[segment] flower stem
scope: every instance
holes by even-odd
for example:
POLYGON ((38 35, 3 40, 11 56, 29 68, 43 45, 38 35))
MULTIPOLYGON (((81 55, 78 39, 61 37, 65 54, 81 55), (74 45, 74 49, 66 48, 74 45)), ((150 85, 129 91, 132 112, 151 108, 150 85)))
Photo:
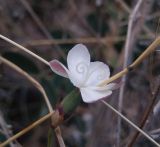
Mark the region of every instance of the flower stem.
POLYGON ((5 146, 11 142, 15 140, 29 131, 38 125, 50 118, 53 114, 53 113, 54 112, 50 113, 41 118, 35 122, 24 129, 15 135, 11 137, 7 140, 4 142, 0 144, 0 147, 4 147, 5 146))
POLYGON ((160 44, 160 38, 159 36, 156 40, 155 39, 153 43, 152 41, 152 43, 139 57, 130 65, 126 68, 124 69, 120 72, 113 76, 107 80, 103 81, 99 86, 102 86, 107 84, 121 77, 126 74, 131 70, 129 69, 133 69, 137 66, 147 57, 155 50, 155 48, 159 46, 160 44))
POLYGON ((8 42, 17 47, 31 55, 39 60, 45 64, 49 66, 49 63, 44 59, 32 52, 28 49, 15 42, 4 36, 0 34, 0 38, 8 42))
MULTIPOLYGON (((107 84, 119 78, 128 73, 130 69, 133 69, 141 63, 147 56, 151 54, 160 43, 160 37, 157 38, 157 39, 153 41, 149 47, 136 59, 130 66, 127 66, 129 67, 122 70, 122 71, 111 77, 107 80, 103 81, 99 86, 102 86, 107 84)), ((41 57, 30 51, 26 48, 20 45, 6 37, 0 34, 0 38, 8 42, 24 51, 28 53, 39 60, 45 64, 49 66, 49 62, 44 59, 41 57)))
POLYGON ((1 56, 0 57, 0 61, 1 61, 5 64, 13 69, 24 77, 29 81, 40 91, 43 96, 49 111, 50 112, 54 111, 53 110, 52 106, 50 102, 44 89, 39 82, 35 80, 35 79, 26 72, 19 67, 13 63, 6 59, 1 56))

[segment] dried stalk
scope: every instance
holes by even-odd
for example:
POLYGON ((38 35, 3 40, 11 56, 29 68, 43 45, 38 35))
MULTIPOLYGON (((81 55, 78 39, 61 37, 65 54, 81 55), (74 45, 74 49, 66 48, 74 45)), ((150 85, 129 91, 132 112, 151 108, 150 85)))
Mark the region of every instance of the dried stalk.
MULTIPOLYGON (((107 80, 103 81, 99 86, 102 86, 107 84, 111 82, 116 80, 126 74, 131 70, 138 66, 139 64, 153 52, 154 52, 155 48, 159 46, 160 44, 160 37, 157 37, 147 48, 133 63, 126 68, 124 69, 120 72, 111 77, 107 80)), ((45 60, 39 56, 34 53, 30 51, 26 48, 20 45, 6 37, 2 35, 0 35, 0 38, 8 42, 22 50, 28 53, 34 57, 48 66, 49 66, 49 62, 45 60)))
MULTIPOLYGON (((131 10, 129 6, 122 0, 117 0, 118 3, 121 4, 122 8, 128 13, 130 14, 131 12, 131 10)), ((144 31, 149 34, 150 37, 153 38, 155 37, 155 34, 145 25, 144 24, 143 29, 144 31)), ((146 1, 146 3, 147 3, 147 2, 146 1)))
POLYGON ((0 38, 8 42, 13 45, 26 52, 32 56, 39 60, 47 65, 49 65, 49 63, 45 60, 32 52, 28 49, 15 42, 4 36, 0 34, 0 38))
MULTIPOLYGON (((54 39, 50 33, 46 28, 45 26, 38 16, 34 11, 30 5, 28 1, 24 0, 19 0, 23 5, 28 12, 31 16, 37 25, 43 33, 48 39, 52 39, 54 42, 54 39)), ((65 55, 63 51, 61 51, 59 46, 56 46, 57 52, 60 53, 60 54, 65 60, 65 55)))
POLYGON ((9 139, 4 142, 0 144, 0 147, 4 147, 10 143, 11 142, 15 140, 20 137, 26 133, 40 124, 48 119, 52 116, 54 112, 50 113, 46 115, 37 121, 32 124, 21 131, 15 135, 9 138, 9 139))
MULTIPOLYGON (((39 46, 48 45, 52 45, 59 44, 57 45, 66 44, 71 44, 86 43, 100 43, 105 44, 110 42, 110 41, 114 42, 118 42, 125 41, 126 37, 127 36, 119 36, 121 37, 116 37, 112 38, 108 37, 102 37, 98 38, 94 37, 76 38, 70 39, 56 39, 54 40, 50 39, 46 39, 34 40, 28 41, 23 43, 24 46, 39 46)), ((148 39, 150 38, 151 40, 151 37, 147 36, 143 35, 145 36, 141 36, 138 38, 143 39, 148 39)))
POLYGON ((118 111, 115 109, 109 104, 103 100, 102 99, 102 103, 103 103, 109 108, 113 111, 128 123, 133 127, 139 132, 145 136, 147 138, 154 144, 158 147, 160 147, 160 143, 159 145, 154 139, 151 138, 153 137, 151 137, 146 133, 138 127, 132 122, 123 115, 118 111))
MULTIPOLYGON (((152 111, 156 100, 158 96, 158 94, 160 90, 160 81, 159 79, 157 86, 156 86, 154 91, 152 95, 151 101, 148 107, 147 108, 147 109, 144 114, 139 126, 139 128, 141 128, 142 129, 145 125, 149 115, 152 111)), ((139 134, 139 133, 137 130, 128 144, 127 147, 132 147, 137 138, 139 134)))
POLYGON ((147 48, 134 62, 126 68, 124 69, 120 72, 111 77, 107 80, 103 81, 100 85, 100 86, 103 85, 107 84, 121 77, 129 72, 129 71, 134 69, 135 68, 145 59, 152 53, 156 50, 154 49, 160 45, 160 37, 159 37, 153 41, 149 47, 147 47, 147 48))
POLYGON ((12 68, 16 71, 22 75, 32 83, 42 94, 44 98, 46 103, 50 113, 51 112, 53 111, 53 110, 48 98, 46 94, 44 89, 43 88, 39 83, 40 82, 38 82, 27 73, 17 66, 8 60, 4 58, 1 56, 0 57, 0 61, 1 61, 5 64, 12 68))
MULTIPOLYGON (((8 129, 6 121, 5 121, 2 113, 0 110, 0 128, 1 126, 0 133, 3 133, 1 134, 5 135, 6 138, 10 138, 11 134, 10 131, 12 131, 8 129)), ((12 147, 16 147, 16 145, 18 146, 18 144, 15 144, 12 142, 11 142, 8 144, 12 147)))
MULTIPOLYGON (((137 66, 147 57, 151 54, 160 43, 160 37, 155 40, 154 41, 138 58, 129 66, 120 72, 113 76, 107 80, 103 82, 98 86, 101 86, 107 84, 121 77, 126 74, 131 70, 135 68, 137 66)), ((140 132, 152 142, 158 146, 159 147, 160 147, 160 145, 155 141, 147 134, 130 121, 124 116, 116 110, 110 105, 104 101, 102 102, 104 103, 113 111, 117 114, 119 115, 131 125, 137 130, 140 132)), ((33 54, 35 53, 30 54, 35 56, 33 57, 35 57, 47 65, 50 64, 45 60, 41 58, 42 57, 37 58, 38 57, 33 54)), ((0 37, 1 38, 14 45, 15 43, 13 44, 11 40, 3 36, 3 39, 1 34, 0 37)), ((24 51, 28 49, 25 48, 25 50, 23 49, 24 51)), ((20 49, 22 49, 21 47, 20 49)))
MULTIPOLYGON (((132 32, 134 23, 138 17, 137 17, 140 7, 141 9, 140 5, 141 6, 143 2, 143 0, 139 0, 136 5, 132 12, 131 12, 129 21, 128 26, 127 35, 124 51, 124 56, 123 69, 127 67, 128 60, 129 50, 131 50, 131 47, 133 43, 133 37, 132 32)), ((122 86, 120 88, 119 96, 118 101, 119 99, 118 106, 118 111, 121 113, 122 112, 123 102, 124 91, 125 89, 126 76, 125 74, 122 78, 122 82, 123 82, 122 86)), ((117 132, 117 147, 121 146, 120 145, 121 128, 121 117, 118 117, 117 132)))
MULTIPOLYGON (((38 82, 27 73, 17 66, 11 62, 1 56, 0 55, 0 60, 4 63, 12 68, 22 75, 27 79, 41 92, 44 97, 46 103, 50 113, 54 112, 53 107, 52 109, 51 103, 50 103, 48 98, 46 94, 44 89, 43 88, 39 83, 40 82, 38 82)), ((57 127, 55 133, 56 131, 56 135, 60 145, 62 145, 59 147, 65 147, 65 145, 63 139, 61 135, 61 132, 59 127, 57 127)), ((46 61, 43 59, 43 60, 38 56, 31 52, 34 56, 39 58, 43 61, 48 62, 46 61)), ((27 50, 27 49, 23 47, 23 50, 27 50)))

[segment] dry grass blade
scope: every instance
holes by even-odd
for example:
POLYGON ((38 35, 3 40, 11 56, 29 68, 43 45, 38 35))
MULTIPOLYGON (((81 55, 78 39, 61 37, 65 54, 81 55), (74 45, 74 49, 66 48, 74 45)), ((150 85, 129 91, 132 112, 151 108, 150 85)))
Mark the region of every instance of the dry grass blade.
POLYGON ((7 140, 4 142, 0 144, 0 147, 3 147, 7 145, 11 142, 15 140, 20 137, 26 133, 40 124, 50 118, 53 114, 53 113, 53 112, 46 115, 37 121, 32 124, 21 131, 15 135, 11 137, 7 140))
POLYGON ((45 60, 32 52, 28 49, 15 42, 4 36, 0 34, 0 38, 15 46, 22 50, 26 52, 32 56, 39 60, 47 65, 49 65, 49 63, 45 60))
MULTIPOLYGON (((133 32, 133 27, 134 23, 138 18, 137 16, 140 9, 142 5, 143 1, 144 0, 139 0, 135 6, 135 7, 130 15, 130 18, 128 24, 127 36, 124 50, 124 57, 123 68, 127 67, 129 53, 132 47, 132 45, 135 39, 132 39, 136 37, 135 36, 133 32)), ((126 76, 125 74, 122 78, 122 82, 124 83, 120 88, 119 96, 118 100, 119 100, 118 104, 118 108, 119 112, 122 112, 123 103, 123 99, 125 88, 126 76)), ((117 146, 120 146, 120 142, 121 130, 121 117, 118 117, 117 132, 117 146)))
MULTIPOLYGON (((1 111, 0 112, 0 126, 1 130, 0 128, 0 133, 6 136, 8 140, 9 137, 10 139, 11 134, 11 130, 7 127, 8 125, 5 120, 1 111)), ((16 144, 12 142, 9 143, 10 147, 17 147, 15 146, 19 147, 18 146, 17 142, 16 144)))
MULTIPOLYGON (((108 37, 101 38, 89 37, 81 38, 65 39, 54 39, 56 40, 51 39, 47 39, 35 40, 28 41, 25 43, 24 41, 23 45, 28 46, 39 46, 48 45, 52 45, 59 44, 57 45, 66 44, 71 44, 86 43, 101 43, 103 44, 110 43, 110 41, 117 42, 125 41, 126 37, 124 36, 120 36, 122 37, 116 37, 112 38, 108 37)), ((138 38, 143 39, 149 39, 152 37, 146 36, 141 36, 138 38)))
MULTIPOLYGON (((117 1, 127 13, 131 13, 131 8, 126 4, 127 3, 122 0, 117 0, 117 1)), ((152 38, 155 38, 155 34, 145 25, 144 24, 143 29, 147 34, 150 34, 148 35, 152 38)), ((146 3, 147 3, 147 2, 146 1, 146 3)))
POLYGON ((48 98, 46 94, 44 89, 43 88, 39 83, 40 82, 38 82, 27 73, 17 66, 11 62, 1 56, 0 57, 0 61, 1 61, 7 65, 15 70, 22 75, 27 79, 40 91, 44 97, 45 101, 50 112, 54 111, 53 110, 48 98))
MULTIPOLYGON (((48 31, 43 23, 34 11, 28 2, 29 1, 24 0, 20 0, 20 1, 24 6, 31 16, 36 23, 37 25, 43 33, 48 39, 50 39, 54 40, 52 36, 49 31, 48 31)), ((62 57, 65 58, 65 55, 63 51, 61 51, 59 46, 56 46, 57 50, 57 52, 59 52, 62 57)))
POLYGON ((126 68, 124 69, 120 72, 113 76, 107 80, 104 81, 99 85, 102 86, 111 82, 121 77, 126 74, 131 70, 132 70, 136 67, 145 59, 152 53, 154 52, 156 48, 160 45, 160 37, 157 38, 157 39, 153 41, 151 45, 138 57, 133 63, 126 68))
MULTIPOLYGON (((156 99, 157 99, 160 88, 160 80, 158 76, 158 80, 155 81, 158 81, 156 85, 152 95, 151 102, 150 102, 148 107, 147 107, 142 119, 140 123, 139 129, 140 127, 142 129, 145 125, 150 113, 152 112, 156 99)), ((138 130, 136 133, 135 131, 135 133, 130 141, 129 140, 128 147, 132 147, 137 138, 139 134, 138 130)))
POLYGON ((109 108, 113 111, 128 123, 142 134, 147 138, 154 144, 158 147, 160 147, 160 144, 159 144, 147 134, 133 123, 124 116, 110 105, 106 102, 102 100, 102 104, 103 103, 109 108))
MULTIPOLYGON (((132 69, 133 69, 138 65, 147 57, 151 54, 160 43, 160 37, 156 39, 142 54, 127 68, 126 68, 120 72, 113 76, 107 80, 102 82, 99 86, 101 86, 109 83, 121 77, 126 74, 132 69)), ((129 123, 136 129, 140 132, 151 141, 159 147, 160 147, 160 145, 155 141, 148 135, 142 130, 135 125, 119 112, 116 110, 111 106, 104 101, 102 102, 104 103, 113 111, 120 116, 129 123)), ((48 66, 50 64, 45 60, 42 58, 38 56, 38 58, 33 54, 35 53, 30 54, 33 55, 42 62, 46 64, 46 62, 48 66)), ((6 41, 10 42, 8 38, 7 39, 7 40, 5 39, 6 37, 3 37, 6 41)), ((26 50, 27 49, 23 50, 26 51, 26 50)), ((14 41, 13 43, 15 44, 14 41)))
MULTIPOLYGON (((41 92, 44 97, 46 103, 50 113, 54 112, 53 107, 52 109, 51 103, 50 103, 48 98, 46 94, 44 89, 43 88, 39 83, 40 82, 38 82, 28 74, 20 68, 11 62, 1 56, 0 55, 0 60, 4 63, 6 64, 15 70, 22 75, 27 79, 41 92)), ((61 131, 59 127, 56 128, 56 133, 60 146, 61 147, 65 147, 65 145, 63 139, 61 135, 61 131)), ((43 59, 43 60, 38 56, 43 62, 44 60, 46 64, 46 62, 49 64, 48 62, 43 59)))

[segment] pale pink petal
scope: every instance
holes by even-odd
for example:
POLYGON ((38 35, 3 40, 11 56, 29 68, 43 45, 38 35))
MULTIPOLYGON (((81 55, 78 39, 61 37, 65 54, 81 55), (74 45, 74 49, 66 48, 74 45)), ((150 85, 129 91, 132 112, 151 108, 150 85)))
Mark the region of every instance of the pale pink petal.
POLYGON ((67 58, 67 63, 69 71, 69 77, 71 81, 76 87, 80 87, 83 86, 84 82, 85 82, 88 71, 88 70, 90 63, 90 55, 87 48, 83 45, 81 44, 79 44, 75 46, 69 51, 67 58))
POLYGON ((88 77, 86 81, 85 86, 97 86, 103 81, 109 79, 110 75, 110 70, 108 66, 109 65, 107 65, 102 62, 97 61, 95 62, 91 62, 90 65, 88 75, 88 77))
POLYGON ((66 78, 68 78, 68 70, 62 63, 57 60, 53 60, 49 62, 51 68, 53 72, 55 72, 57 74, 66 78))

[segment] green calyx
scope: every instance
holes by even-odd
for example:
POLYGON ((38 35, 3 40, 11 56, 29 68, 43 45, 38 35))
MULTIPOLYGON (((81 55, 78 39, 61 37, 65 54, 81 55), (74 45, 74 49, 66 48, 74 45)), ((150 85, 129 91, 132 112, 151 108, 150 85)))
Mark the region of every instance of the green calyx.
POLYGON ((76 89, 74 90, 67 95, 63 100, 61 103, 60 107, 62 107, 59 109, 62 109, 64 115, 67 114, 68 114, 74 111, 80 103, 82 100, 82 98, 81 97, 78 89, 76 89))

